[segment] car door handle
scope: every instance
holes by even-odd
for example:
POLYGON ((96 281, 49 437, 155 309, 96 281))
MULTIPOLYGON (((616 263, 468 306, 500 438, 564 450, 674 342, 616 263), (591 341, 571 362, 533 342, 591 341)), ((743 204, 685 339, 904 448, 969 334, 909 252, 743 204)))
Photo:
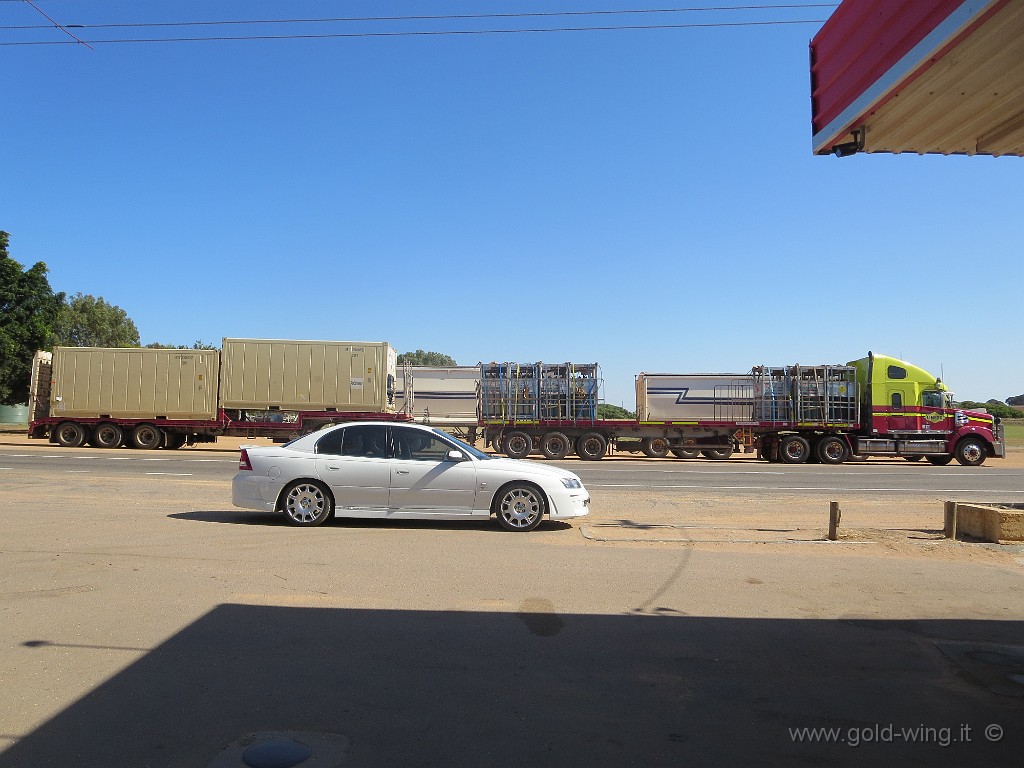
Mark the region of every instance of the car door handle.
POLYGON ((329 470, 336 470, 340 469, 340 466, 336 465, 328 465, 325 467, 329 470))
POLYGON ((396 474, 409 474, 409 470, 405 470, 397 469, 395 470, 396 474))

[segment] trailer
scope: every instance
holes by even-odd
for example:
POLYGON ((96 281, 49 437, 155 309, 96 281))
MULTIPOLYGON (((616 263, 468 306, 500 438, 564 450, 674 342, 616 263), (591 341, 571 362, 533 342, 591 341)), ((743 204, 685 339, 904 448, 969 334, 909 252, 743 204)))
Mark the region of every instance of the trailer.
POLYGON ((408 415, 418 422, 435 426, 471 443, 477 439, 479 416, 478 402, 480 370, 479 366, 399 366, 395 397, 395 410, 408 415))
POLYGON ((584 460, 598 460, 614 450, 641 451, 648 456, 727 458, 739 449, 754 450, 766 461, 796 464, 810 461, 837 465, 854 457, 887 456, 947 465, 954 459, 966 466, 979 466, 988 458, 1005 458, 1005 441, 1002 422, 988 413, 958 408, 945 384, 921 368, 891 357, 872 354, 844 365, 755 366, 744 374, 640 374, 636 376, 637 415, 631 420, 597 418, 600 367, 596 364, 493 363, 481 366, 481 425, 486 444, 511 457, 522 458, 536 452, 555 460, 574 452, 584 460))
POLYGON ((411 417, 395 410, 396 352, 385 342, 358 342, 249 339, 224 339, 221 350, 57 347, 53 352, 38 352, 33 362, 28 435, 67 447, 113 448, 125 445, 142 449, 174 449, 190 444, 215 441, 219 436, 266 437, 283 442, 339 421, 365 419, 407 420, 411 417))

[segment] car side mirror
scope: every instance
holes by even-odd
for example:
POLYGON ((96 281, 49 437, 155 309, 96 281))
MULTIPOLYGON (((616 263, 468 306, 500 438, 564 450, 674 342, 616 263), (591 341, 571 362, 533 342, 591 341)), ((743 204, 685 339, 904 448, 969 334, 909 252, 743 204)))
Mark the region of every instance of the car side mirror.
POLYGON ((464 461, 466 457, 461 451, 452 449, 448 452, 446 456, 447 460, 450 461, 457 462, 464 461))

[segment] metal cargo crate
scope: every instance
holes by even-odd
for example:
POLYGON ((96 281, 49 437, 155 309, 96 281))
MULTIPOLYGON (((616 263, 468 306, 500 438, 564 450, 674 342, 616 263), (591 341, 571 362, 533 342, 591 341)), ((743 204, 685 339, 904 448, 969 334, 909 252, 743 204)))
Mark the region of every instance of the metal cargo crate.
POLYGON ((50 391, 50 416, 83 418, 98 417, 120 418, 209 420, 217 417, 217 386, 220 354, 214 350, 126 348, 80 348, 58 347, 53 352, 50 391))
POLYGON ((226 409, 253 410, 367 412, 393 412, 395 408, 396 352, 385 342, 309 341, 224 338, 223 342, 221 380, 221 406, 226 409))
POLYGON ((485 421, 505 423, 551 421, 590 422, 596 421, 601 379, 598 364, 563 363, 555 364, 533 363, 489 363, 480 366, 481 395, 480 400, 481 416, 485 421))
POLYGON ((398 370, 398 381, 396 395, 396 411, 409 414, 418 421, 435 425, 476 426, 478 417, 477 396, 480 378, 480 368, 476 366, 401 366, 398 370))

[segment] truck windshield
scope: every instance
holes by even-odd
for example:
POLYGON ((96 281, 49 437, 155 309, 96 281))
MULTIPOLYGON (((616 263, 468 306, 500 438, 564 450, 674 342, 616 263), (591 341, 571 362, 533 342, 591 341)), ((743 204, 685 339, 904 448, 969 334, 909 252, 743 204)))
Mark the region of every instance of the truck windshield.
POLYGON ((925 407, 931 407, 940 408, 944 406, 944 402, 943 393, 938 391, 926 391, 922 393, 922 405, 925 407))

